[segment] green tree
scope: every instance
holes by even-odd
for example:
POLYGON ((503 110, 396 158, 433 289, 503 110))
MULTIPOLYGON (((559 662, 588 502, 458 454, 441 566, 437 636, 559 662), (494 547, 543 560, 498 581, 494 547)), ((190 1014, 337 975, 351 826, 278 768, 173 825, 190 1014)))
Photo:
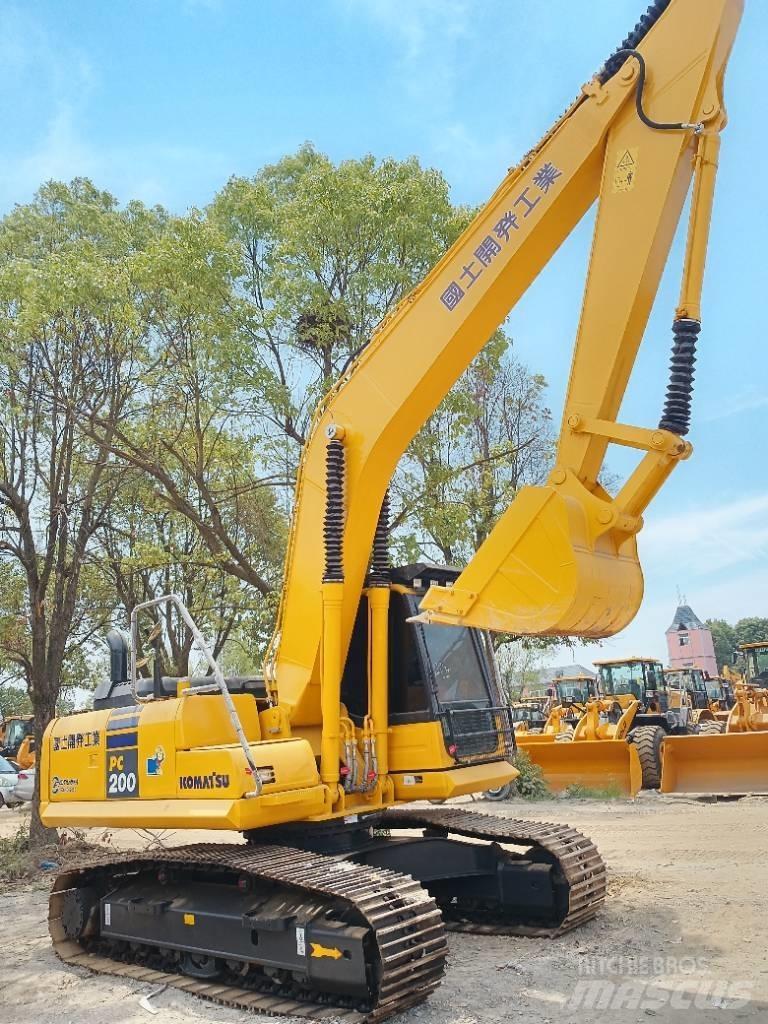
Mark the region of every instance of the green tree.
POLYGON ((434 263, 467 221, 467 213, 451 206, 446 180, 415 161, 349 160, 337 165, 308 145, 249 179, 232 178, 205 214, 167 220, 164 233, 147 244, 143 290, 152 321, 151 372, 145 373, 140 401, 116 428, 98 422, 93 437, 108 445, 118 460, 147 474, 167 507, 187 517, 209 549, 211 565, 236 577, 266 598, 279 588, 286 528, 300 451, 314 406, 334 378, 343 374, 379 323, 434 263))
POLYGON ((723 666, 732 664, 734 652, 738 649, 739 645, 764 641, 768 641, 768 618, 758 617, 746 617, 732 625, 721 619, 707 619, 706 624, 712 634, 718 667, 722 670, 723 666))
POLYGON ((451 205, 447 181, 436 171, 422 168, 416 159, 377 161, 371 156, 335 164, 308 144, 249 179, 232 178, 210 206, 209 217, 238 248, 240 265, 235 285, 248 310, 241 327, 247 342, 240 381, 268 427, 264 434, 261 455, 269 464, 293 477, 315 404, 367 343, 378 324, 429 270, 467 222, 467 212, 451 205))
MULTIPOLYGON (((93 538, 103 513, 119 488, 124 470, 109 454, 110 433, 124 414, 144 367, 143 326, 136 313, 140 302, 130 264, 159 218, 135 203, 120 211, 114 199, 82 179, 68 184, 48 183, 29 205, 16 207, 0 224, 0 549, 3 565, 21 585, 15 597, 15 628, 8 628, 7 612, 1 638, 4 661, 17 665, 25 681, 34 711, 37 744, 55 712, 74 636, 92 630, 91 611, 101 614, 101 601, 92 602, 85 580, 93 538), (97 417, 103 425, 101 440, 95 442, 81 425, 97 417)), ((35 802, 31 831, 34 840, 43 838, 35 802)))
MULTIPOLYGON (((187 518, 171 509, 144 477, 133 470, 105 517, 99 533, 103 554, 100 561, 120 606, 118 617, 124 626, 136 604, 168 594, 178 594, 209 642, 215 658, 220 659, 227 650, 248 642, 250 654, 250 671, 254 670, 270 635, 274 609, 270 595, 262 596, 216 564, 199 532, 187 518)), ((153 647, 147 643, 148 633, 160 626, 162 668, 165 674, 181 676, 192 670, 209 671, 207 665, 196 662, 192 633, 170 605, 164 605, 147 611, 139 620, 140 660, 146 655, 153 659, 153 647)))
POLYGON ((738 644, 743 644, 759 642, 763 641, 768 642, 768 618, 756 617, 748 617, 739 620, 735 625, 734 629, 738 644))
POLYGON ((233 292, 237 262, 235 250, 212 224, 193 212, 188 218, 170 218, 163 233, 152 239, 138 260, 136 269, 149 330, 146 340, 147 369, 143 374, 141 391, 134 395, 129 414, 116 426, 98 416, 84 425, 98 443, 106 445, 119 462, 152 482, 154 500, 187 519, 208 551, 207 564, 242 581, 264 597, 272 593, 278 584, 285 536, 284 513, 276 501, 276 488, 293 484, 281 468, 265 469, 262 456, 265 427, 261 409, 240 385, 248 341, 240 329, 245 305, 233 292))
POLYGON ((411 444, 396 479, 394 489, 401 508, 394 522, 399 529, 399 542, 407 558, 437 558, 448 563, 465 564, 484 541, 502 512, 510 505, 521 485, 543 483, 551 465, 554 447, 550 413, 544 402, 546 383, 541 376, 532 374, 512 354, 510 341, 499 331, 475 360, 411 444))
POLYGON ((10 684, 0 684, 0 719, 4 719, 10 716, 17 716, 28 715, 32 713, 32 706, 26 688, 10 684))
POLYGON ((705 624, 711 632, 715 651, 716 663, 721 671, 724 665, 732 665, 733 653, 738 646, 739 641, 734 627, 722 619, 708 619, 705 624))

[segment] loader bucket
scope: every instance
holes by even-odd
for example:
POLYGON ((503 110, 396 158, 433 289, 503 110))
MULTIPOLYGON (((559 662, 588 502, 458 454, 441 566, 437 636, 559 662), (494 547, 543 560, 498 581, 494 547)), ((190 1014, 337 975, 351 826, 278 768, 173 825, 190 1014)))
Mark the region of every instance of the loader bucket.
POLYGON ((768 793, 768 732, 752 732, 667 737, 664 742, 661 784, 661 793, 741 794, 759 792, 768 793))
POLYGON ((574 783, 590 788, 602 789, 613 788, 625 795, 634 797, 642 788, 642 772, 637 749, 625 740, 594 740, 584 741, 520 745, 532 762, 540 766, 546 781, 553 791, 561 791, 574 783))

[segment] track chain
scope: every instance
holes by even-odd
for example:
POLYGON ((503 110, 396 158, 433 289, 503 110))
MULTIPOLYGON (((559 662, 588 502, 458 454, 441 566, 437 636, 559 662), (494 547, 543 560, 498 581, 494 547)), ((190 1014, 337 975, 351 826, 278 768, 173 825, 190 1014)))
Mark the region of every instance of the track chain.
POLYGON ((64 962, 94 971, 154 984, 165 984, 220 1004, 246 1010, 316 1019, 332 1018, 351 1024, 384 1020, 424 1001, 440 982, 445 969, 447 945, 441 913, 426 891, 408 875, 285 847, 245 847, 223 844, 200 845, 98 858, 60 873, 55 881, 49 904, 49 927, 55 951, 64 962), (358 911, 373 933, 381 964, 376 1004, 361 1009, 332 1003, 333 997, 309 1001, 272 991, 263 991, 156 970, 140 964, 123 963, 91 951, 65 935, 61 915, 65 891, 87 884, 89 872, 109 870, 111 876, 156 865, 180 868, 205 868, 219 873, 224 869, 336 901, 341 900, 358 911))
POLYGON ((421 810, 409 809, 387 811, 382 820, 382 825, 415 828, 443 827, 455 835, 478 840, 540 848, 555 858, 559 870, 568 885, 568 910, 561 921, 550 927, 501 923, 446 922, 449 930, 485 934, 511 934, 532 937, 557 937, 595 917, 604 902, 606 891, 606 866, 593 842, 581 833, 567 825, 503 818, 447 807, 438 809, 421 810))

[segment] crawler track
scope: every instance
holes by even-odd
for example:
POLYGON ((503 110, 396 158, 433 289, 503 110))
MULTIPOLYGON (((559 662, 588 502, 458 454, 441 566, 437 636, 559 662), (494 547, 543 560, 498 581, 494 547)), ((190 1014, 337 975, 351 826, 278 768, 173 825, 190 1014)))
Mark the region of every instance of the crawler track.
POLYGON ((91 970, 154 984, 163 983, 217 1003, 247 1010, 317 1019, 334 1018, 353 1024, 381 1021, 425 1000, 440 982, 444 972, 447 947, 441 913, 424 889, 407 875, 284 847, 244 847, 216 844, 205 844, 94 860, 86 866, 63 871, 55 881, 49 905, 49 927, 55 951, 64 962, 91 970), (112 885, 122 876, 155 866, 159 869, 229 871, 236 877, 245 875, 315 898, 319 896, 352 907, 371 930, 375 952, 371 970, 377 979, 367 1003, 274 984, 270 979, 249 978, 246 984, 237 978, 204 980, 162 970, 162 954, 155 949, 130 950, 131 963, 113 959, 105 941, 96 936, 75 941, 67 936, 61 916, 68 891, 105 882, 112 885))
POLYGON ((438 830, 446 835, 527 848, 534 855, 551 859, 568 892, 561 918, 545 925, 506 920, 491 908, 455 902, 441 909, 418 882, 398 872, 284 846, 240 846, 209 844, 99 858, 86 865, 66 870, 56 878, 50 900, 49 927, 56 953, 66 963, 151 984, 165 984, 215 1002, 245 1010, 316 1019, 335 1018, 351 1024, 382 1021, 424 1001, 442 980, 447 952, 445 925, 451 930, 481 934, 557 937, 596 916, 605 898, 605 865, 592 841, 566 825, 504 819, 454 808, 423 810, 392 810, 377 820, 379 828, 438 830), (206 980, 187 976, 169 968, 168 955, 151 947, 118 948, 85 927, 86 937, 75 939, 67 935, 62 917, 65 900, 73 891, 93 886, 108 890, 136 872, 155 868, 249 877, 306 895, 308 901, 320 898, 349 906, 371 931, 373 952, 371 964, 372 988, 368 1001, 341 998, 249 973, 245 981, 233 975, 206 980))
POLYGON ((495 920, 492 914, 480 915, 460 904, 444 909, 449 930, 486 934, 521 935, 531 937, 557 937, 595 917, 604 902, 606 890, 606 874, 605 865, 594 843, 582 834, 566 825, 501 818, 453 808, 441 808, 432 810, 397 810, 386 812, 382 824, 390 827, 442 829, 454 835, 483 841, 524 846, 544 851, 555 861, 568 887, 567 909, 562 919, 550 926, 495 920))

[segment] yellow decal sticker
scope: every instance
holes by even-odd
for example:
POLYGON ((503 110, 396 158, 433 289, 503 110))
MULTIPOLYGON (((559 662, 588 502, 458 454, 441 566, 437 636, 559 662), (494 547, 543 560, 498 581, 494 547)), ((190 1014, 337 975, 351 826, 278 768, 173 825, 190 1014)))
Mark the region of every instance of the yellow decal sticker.
POLYGON ((337 948, 331 948, 325 947, 320 944, 312 942, 311 944, 311 957, 315 958, 328 957, 335 959, 340 959, 343 955, 341 950, 337 948))
POLYGON ((195 923, 195 915, 191 913, 185 913, 183 916, 183 921, 185 925, 193 926, 195 923))
POLYGON ((638 148, 621 149, 617 155, 617 159, 613 179, 613 193, 630 192, 634 187, 637 173, 638 155, 638 148))

